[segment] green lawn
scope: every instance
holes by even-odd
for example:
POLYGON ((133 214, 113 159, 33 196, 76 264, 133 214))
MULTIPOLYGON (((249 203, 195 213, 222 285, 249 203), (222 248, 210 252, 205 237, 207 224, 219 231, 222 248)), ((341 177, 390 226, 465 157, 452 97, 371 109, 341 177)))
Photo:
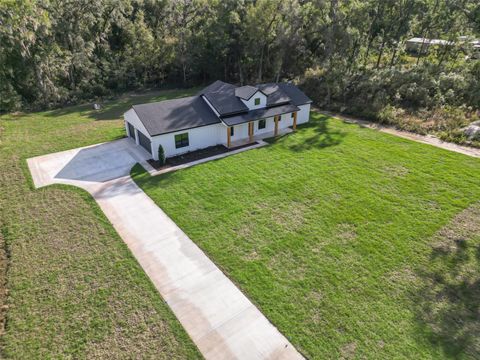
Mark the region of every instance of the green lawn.
POLYGON ((137 165, 132 172, 136 181, 199 246, 227 273, 299 350, 309 357, 317 359, 332 358, 476 358, 480 358, 480 275, 480 160, 392 136, 314 114, 311 123, 265 147, 169 174, 151 177, 137 165))
POLYGON ((2 337, 0 358, 34 359, 61 358, 154 358, 173 359, 200 358, 198 351, 97 205, 86 192, 72 187, 56 186, 33 190, 25 158, 115 139, 125 136, 121 116, 131 104, 189 95, 195 90, 185 91, 166 91, 126 97, 107 103, 103 110, 96 112, 86 105, 39 113, 0 116, 0 306, 5 304, 5 282, 8 289, 7 307, 0 317, 0 325, 6 315, 6 330, 2 337))

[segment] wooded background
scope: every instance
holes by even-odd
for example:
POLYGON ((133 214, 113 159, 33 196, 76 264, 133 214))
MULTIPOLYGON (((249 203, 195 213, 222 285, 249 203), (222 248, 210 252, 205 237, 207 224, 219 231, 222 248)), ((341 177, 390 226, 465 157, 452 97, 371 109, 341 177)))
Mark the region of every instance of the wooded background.
POLYGON ((480 65, 478 60, 466 60, 471 49, 457 41, 459 35, 479 38, 480 26, 480 6, 478 0, 304 0, 160 0, 29 0, 17 1, 3 0, 0 6, 0 111, 29 110, 55 107, 76 102, 107 97, 129 90, 200 85, 219 79, 238 84, 292 80, 299 82, 319 106, 379 118, 396 116, 398 109, 435 109, 449 107, 463 107, 462 113, 469 113, 468 107, 478 108, 480 101, 480 65), (405 40, 414 36, 456 41, 454 46, 443 47, 413 56, 405 53, 405 40))

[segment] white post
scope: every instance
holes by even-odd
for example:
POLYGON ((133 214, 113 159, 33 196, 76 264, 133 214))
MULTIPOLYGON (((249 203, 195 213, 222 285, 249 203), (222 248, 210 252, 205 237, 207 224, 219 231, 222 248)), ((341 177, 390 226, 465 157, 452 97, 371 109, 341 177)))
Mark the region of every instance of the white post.
POLYGON ((158 145, 156 150, 155 148, 154 150, 154 143, 151 138, 150 141, 151 139, 151 154, 153 159, 155 160, 159 160, 158 155, 158 145))
POLYGON ((129 129, 128 122, 126 121, 124 121, 126 131, 127 135, 127 137, 131 137, 131 135, 129 129))
POLYGON ((139 140, 138 131, 135 127, 134 132, 135 130, 135 139, 136 145, 139 145, 139 140))

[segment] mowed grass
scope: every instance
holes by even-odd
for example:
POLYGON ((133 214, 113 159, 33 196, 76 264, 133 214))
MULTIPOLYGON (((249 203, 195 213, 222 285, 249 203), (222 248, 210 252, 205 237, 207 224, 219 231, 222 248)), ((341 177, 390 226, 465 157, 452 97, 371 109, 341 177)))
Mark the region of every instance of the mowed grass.
POLYGON ((479 300, 480 296, 480 160, 388 135, 313 113, 311 123, 300 127, 299 131, 272 142, 269 146, 161 176, 151 177, 137 164, 132 173, 136 182, 230 277, 297 348, 310 358, 407 358, 480 358, 479 300))
POLYGON ((2 296, 6 282, 9 297, 0 296, 0 305, 4 305, 2 317, 6 316, 6 328, 2 338, 2 357, 22 359, 73 358, 154 358, 173 359, 200 358, 199 352, 92 198, 82 190, 65 186, 54 186, 33 190, 25 158, 121 138, 125 133, 121 116, 132 104, 190 95, 195 90, 183 91, 178 90, 126 96, 116 101, 108 102, 101 111, 92 111, 90 104, 39 113, 0 116, 0 237, 3 255, 8 255, 7 261, 1 261, 3 271, 8 265, 8 272, 1 271, 2 296))

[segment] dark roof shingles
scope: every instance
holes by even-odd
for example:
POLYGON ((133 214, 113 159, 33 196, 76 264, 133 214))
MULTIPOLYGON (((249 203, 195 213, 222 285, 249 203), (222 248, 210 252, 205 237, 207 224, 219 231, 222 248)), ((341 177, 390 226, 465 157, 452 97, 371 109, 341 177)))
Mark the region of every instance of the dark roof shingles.
POLYGON ((240 98, 244 100, 249 100, 258 90, 257 88, 249 85, 244 86, 238 87, 235 90, 235 96, 240 98))
POLYGON ((267 106, 271 106, 276 105, 287 103, 291 101, 290 97, 285 94, 276 83, 268 83, 266 84, 262 84, 258 85, 258 87, 267 97, 267 106))
POLYGON ((238 87, 234 85, 218 80, 202 90, 195 96, 178 99, 168 100, 150 104, 134 105, 133 108, 151 136, 203 126, 209 125, 221 122, 202 97, 202 95, 210 102, 225 123, 230 126, 245 122, 299 110, 297 106, 313 102, 305 94, 294 85, 289 83, 274 83, 260 84, 255 87, 251 86, 238 87), (267 95, 267 108, 258 109, 249 111, 247 106, 238 98, 249 99, 257 90, 267 95))
POLYGON ((292 104, 286 104, 273 107, 266 108, 262 108, 249 111, 245 113, 227 117, 222 117, 222 121, 229 126, 232 126, 248 122, 283 114, 292 112, 300 110, 298 107, 292 104))
POLYGON ((242 112, 248 111, 248 107, 238 98, 234 94, 235 88, 214 92, 209 92, 204 94, 205 98, 208 100, 221 116, 242 112))
POLYGON ((303 105, 305 104, 312 103, 312 100, 307 96, 299 89, 294 85, 290 83, 278 83, 278 85, 283 92, 289 97, 290 97, 291 101, 294 105, 303 105))
POLYGON ((151 136, 197 127, 220 123, 219 119, 200 96, 189 97, 139 105, 133 105, 133 109, 151 136))
POLYGON ((198 91, 197 95, 203 95, 207 93, 222 91, 226 91, 229 89, 234 89, 237 87, 236 86, 232 84, 226 83, 220 80, 218 80, 203 89, 199 92, 198 91))

